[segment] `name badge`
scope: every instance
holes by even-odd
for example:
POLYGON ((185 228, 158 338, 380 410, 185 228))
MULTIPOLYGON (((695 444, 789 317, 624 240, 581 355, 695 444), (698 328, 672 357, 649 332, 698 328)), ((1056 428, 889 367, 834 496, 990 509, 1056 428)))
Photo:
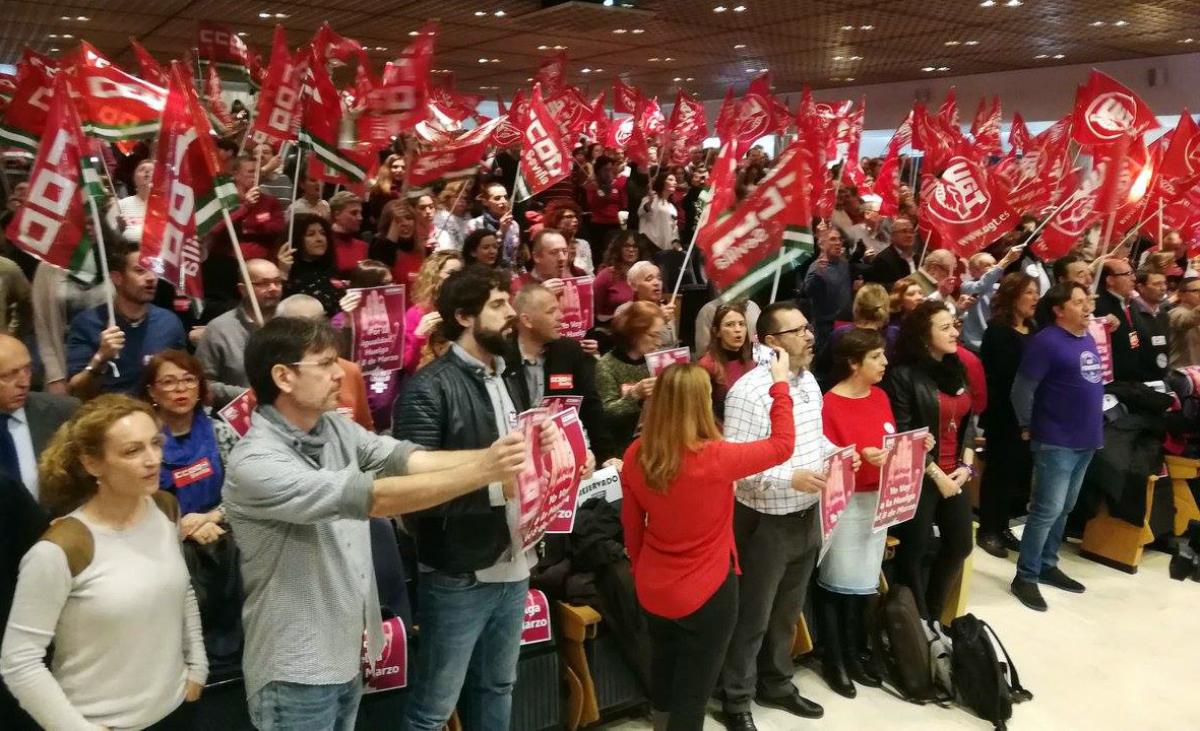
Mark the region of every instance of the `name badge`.
POLYGON ((270 212, 263 212, 255 215, 255 219, 256 223, 266 223, 270 218, 270 212))
POLYGON ((176 489, 182 488, 213 475, 214 471, 208 458, 203 458, 192 464, 172 471, 172 475, 176 489))
POLYGON ((1140 347, 1140 341, 1139 336, 1136 330, 1131 330, 1129 334, 1129 340, 1131 349, 1136 349, 1140 347))
POLYGON ((550 374, 549 384, 550 390, 569 390, 573 389, 573 374, 550 374))
POLYGON ((1159 347, 1166 346, 1166 335, 1153 335, 1151 339, 1152 346, 1159 347))

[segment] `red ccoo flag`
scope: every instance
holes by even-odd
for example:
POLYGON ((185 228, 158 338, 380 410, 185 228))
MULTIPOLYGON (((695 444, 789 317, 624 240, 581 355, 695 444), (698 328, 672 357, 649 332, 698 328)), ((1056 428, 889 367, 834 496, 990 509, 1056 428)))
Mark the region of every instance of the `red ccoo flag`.
POLYGON ((543 102, 540 87, 535 84, 528 106, 523 132, 519 171, 529 196, 535 195, 564 178, 570 173, 572 162, 569 149, 558 131, 557 124, 543 102))
POLYGON ((130 44, 139 63, 140 73, 142 78, 154 84, 165 88, 168 84, 167 73, 157 61, 135 38, 131 37, 130 44))
POLYGON ((1146 103, 1130 90, 1105 74, 1093 69, 1086 84, 1078 89, 1072 117, 1072 137, 1079 145, 1090 146, 1104 145, 1116 142, 1126 133, 1140 135, 1146 130, 1158 128, 1159 123, 1146 103))
POLYGON ((357 120, 358 139, 377 147, 390 146, 393 137, 412 128, 425 118, 429 87, 429 76, 437 27, 427 24, 416 39, 407 47, 399 59, 386 65, 380 85, 367 94, 364 110, 357 120))
POLYGON ((566 87, 566 76, 567 56, 566 52, 560 52, 542 61, 534 77, 534 82, 540 84, 547 98, 553 98, 566 87))
POLYGON ((272 51, 266 76, 260 92, 258 109, 254 120, 253 131, 258 138, 268 138, 278 143, 297 140, 301 114, 301 98, 304 79, 307 73, 309 54, 302 50, 293 55, 287 45, 285 32, 281 25, 277 25, 274 32, 272 51))
POLYGON ((687 145, 698 145, 708 136, 708 125, 703 104, 679 88, 668 126, 673 135, 687 145))
POLYGON ((46 128, 46 123, 53 86, 53 77, 58 67, 57 61, 26 48, 18 65, 12 97, 0 121, 0 143, 19 147, 31 152, 38 151, 38 142, 46 128))

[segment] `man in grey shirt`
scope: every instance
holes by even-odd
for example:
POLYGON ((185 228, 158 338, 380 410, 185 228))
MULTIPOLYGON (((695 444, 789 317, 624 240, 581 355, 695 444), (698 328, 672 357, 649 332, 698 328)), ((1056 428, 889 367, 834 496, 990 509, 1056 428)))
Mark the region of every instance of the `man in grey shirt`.
POLYGON ((228 518, 238 539, 246 597, 243 609, 246 639, 243 667, 251 720, 259 730, 302 728, 353 729, 362 688, 361 652, 366 631, 368 656, 376 659, 384 648, 367 518, 424 510, 460 496, 483 483, 511 484, 524 465, 524 441, 518 432, 497 440, 485 449, 450 452, 425 451, 412 444, 368 432, 335 412, 341 377, 333 330, 324 322, 280 316, 250 335, 245 354, 249 380, 259 401, 250 432, 231 450, 223 496, 228 518))
MULTIPOLYGON (((196 354, 204 369, 210 392, 213 396, 213 406, 219 409, 240 395, 249 385, 243 361, 243 356, 249 336, 259 325, 255 320, 253 306, 245 290, 244 284, 240 282, 236 286, 242 301, 239 306, 214 318, 206 327, 197 346, 196 354)), ((270 321, 282 297, 283 279, 276 265, 264 259, 252 259, 247 262, 247 269, 263 318, 270 321)))

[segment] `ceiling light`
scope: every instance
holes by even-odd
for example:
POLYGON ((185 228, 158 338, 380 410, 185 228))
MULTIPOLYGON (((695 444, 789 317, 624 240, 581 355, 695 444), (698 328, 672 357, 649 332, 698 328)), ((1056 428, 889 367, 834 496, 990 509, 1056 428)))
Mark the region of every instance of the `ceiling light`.
POLYGON ((1195 42, 1195 38, 1189 37, 1177 41, 1177 43, 1182 44, 1190 44, 1195 42))
POLYGON ((673 80, 675 82, 679 82, 683 81, 682 77, 674 77, 673 80))
POLYGON ((387 47, 379 46, 375 46, 373 50, 377 51, 378 52, 385 52, 389 49, 387 47))
POLYGON ((240 31, 236 34, 240 37, 245 37, 249 35, 248 32, 242 31, 240 31))
POLYGON ((667 62, 672 62, 676 60, 672 57, 667 57, 663 60, 667 62))
POLYGON ((540 45, 536 48, 539 50, 547 50, 550 48, 546 45, 540 45))
POLYGON ((475 11, 473 16, 480 17, 485 16, 487 15, 486 11, 475 11))
POLYGON ((942 72, 949 71, 950 67, 946 66, 942 66, 937 68, 937 71, 942 72))
POLYGON ((847 77, 843 80, 849 82, 855 81, 855 78, 853 77, 847 77))
POLYGON ((1023 4, 1022 0, 1009 0, 1004 4, 1008 7, 1018 7, 1023 4))
POLYGON ((49 49, 49 52, 53 53, 58 52, 59 52, 60 49, 56 47, 54 47, 49 49))
POLYGON ((695 81, 695 78, 693 77, 688 77, 687 76, 686 81, 691 82, 695 81))
POLYGON ((58 39, 59 35, 55 33, 51 33, 46 37, 53 39, 58 39))
POLYGON ((733 48, 735 49, 733 50, 740 50, 746 48, 746 44, 742 43, 738 44, 735 44, 733 48))
POLYGON ((757 71, 759 71, 759 73, 766 73, 768 72, 768 68, 761 68, 757 71))
POLYGON ((526 80, 526 82, 530 82, 534 81, 534 78, 532 77, 527 77, 526 80))
POLYGON ((850 57, 849 56, 849 60, 854 61, 862 60, 863 57, 855 55, 850 57))
POLYGON ((865 31, 869 31, 874 29, 873 25, 868 24, 866 25, 861 25, 859 29, 865 31))
POLYGON ((1118 20, 1113 23, 1114 26, 1118 27, 1122 27, 1128 25, 1128 22, 1124 20, 1118 20))
POLYGON ((994 0, 983 0, 980 4, 981 7, 992 7, 996 4, 994 0))
POLYGON ((623 28, 617 28, 612 31, 612 33, 617 34, 623 34, 627 32, 627 30, 623 28))
POLYGON ((1097 20, 1090 23, 1090 26, 1095 27, 1100 27, 1106 25, 1106 22, 1102 20, 1097 20))
POLYGON ((1053 58, 1057 60, 1060 60, 1066 57, 1064 54, 1059 53, 1054 55, 1053 58))
POLYGON ((1035 60, 1040 60, 1045 59, 1049 57, 1048 54, 1039 54, 1035 56, 1035 60))
POLYGON ((494 12, 493 15, 496 17, 503 17, 507 14, 506 13, 505 11, 501 9, 494 12))
POLYGON ((407 34, 410 36, 415 37, 420 35, 420 31, 419 31, 413 30, 415 31, 411 31, 407 34))
POLYGON ((841 27, 841 30, 845 31, 849 31, 854 29, 854 26, 850 25, 845 25, 841 27))
POLYGON ((719 5, 713 8, 713 13, 722 13, 726 11, 727 9, 724 5, 719 5))
POLYGON ((844 56, 835 56, 831 59, 834 61, 840 61, 844 60, 844 56))
POLYGON ((979 41, 975 40, 969 40, 964 42, 964 45, 969 46, 974 46, 979 44, 979 41))
POLYGON ((568 47, 564 45, 555 45, 553 50, 567 50, 568 47))
POLYGON ((605 70, 601 68, 595 68, 597 69, 593 69, 593 73, 601 73, 605 70))
POLYGON ((738 5, 733 8, 734 13, 735 12, 744 12, 747 8, 743 5, 738 5))
POLYGON ((746 69, 746 73, 754 74, 758 73, 757 69, 752 68, 746 69))
POLYGON ((586 74, 590 74, 593 70, 590 68, 586 67, 581 69, 581 73, 586 74))
POLYGON ((633 34, 640 34, 644 33, 644 29, 640 28, 635 28, 630 31, 633 34))
POLYGON ((258 15, 259 18, 268 18, 272 17, 272 14, 268 12, 259 12, 258 15))
POLYGON ((75 20, 79 21, 80 22, 87 22, 91 19, 90 18, 86 16, 76 16, 75 20))
POLYGON ((936 70, 933 66, 927 66, 920 69, 924 72, 932 72, 936 70))
POLYGON ((960 45, 960 41, 952 40, 953 41, 948 41, 944 42, 944 46, 951 47, 960 45))
POLYGON ((648 62, 659 62, 661 59, 657 57, 653 57, 648 59, 648 62))
POLYGON ((612 7, 614 3, 614 0, 603 0, 602 6, 606 7, 612 7))

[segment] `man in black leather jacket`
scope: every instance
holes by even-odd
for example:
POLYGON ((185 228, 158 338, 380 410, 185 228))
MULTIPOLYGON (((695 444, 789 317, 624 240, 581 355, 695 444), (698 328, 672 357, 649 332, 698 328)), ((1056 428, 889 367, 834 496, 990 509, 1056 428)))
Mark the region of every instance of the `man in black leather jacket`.
MULTIPOLYGON (((517 526, 519 515, 517 500, 506 499, 502 485, 492 483, 437 507, 405 516, 405 524, 415 537, 420 568, 417 619, 422 634, 413 674, 415 680, 402 729, 441 729, 458 705, 466 728, 508 729, 530 567, 534 564, 532 552, 522 551, 517 526)), ((443 285, 437 301, 444 334, 452 344, 449 351, 414 375, 395 407, 394 434, 429 449, 471 449, 488 445, 517 426, 517 415, 529 408, 520 370, 506 373, 503 356, 516 316, 509 300, 509 273, 476 265, 452 275, 443 285)))

